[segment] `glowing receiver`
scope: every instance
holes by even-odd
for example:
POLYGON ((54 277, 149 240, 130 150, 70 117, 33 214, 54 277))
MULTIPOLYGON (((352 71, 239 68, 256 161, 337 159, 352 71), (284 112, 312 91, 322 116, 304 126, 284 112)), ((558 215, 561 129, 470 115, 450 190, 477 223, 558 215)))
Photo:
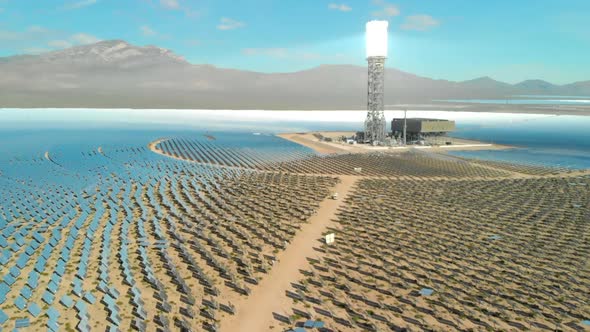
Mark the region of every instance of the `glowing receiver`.
POLYGON ((366 23, 366 54, 367 58, 372 57, 387 57, 388 45, 388 21, 378 21, 374 20, 366 23))

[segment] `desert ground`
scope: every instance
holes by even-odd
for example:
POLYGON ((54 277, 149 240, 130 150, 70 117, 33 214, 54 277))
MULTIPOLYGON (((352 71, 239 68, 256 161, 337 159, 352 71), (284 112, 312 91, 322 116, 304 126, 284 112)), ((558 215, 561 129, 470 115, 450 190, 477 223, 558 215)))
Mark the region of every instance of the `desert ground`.
MULTIPOLYGON (((584 330, 583 318, 590 314, 581 293, 588 291, 589 272, 581 259, 590 248, 586 245, 575 250, 576 245, 590 230, 590 225, 583 219, 588 212, 589 171, 578 171, 455 158, 449 159, 441 148, 434 148, 426 154, 409 149, 384 151, 370 150, 361 146, 322 142, 314 133, 292 133, 279 136, 313 149, 324 156, 320 159, 298 160, 270 167, 258 165, 260 171, 337 177, 340 182, 331 190, 340 194, 337 200, 325 199, 285 249, 277 255, 277 262, 248 297, 236 302, 237 313, 220 322, 221 331, 285 331, 302 325, 309 320, 322 321, 324 331, 433 330, 511 330, 546 329, 584 330), (554 227, 562 227, 557 245, 549 245, 547 236, 555 231, 554 227), (325 245, 323 235, 332 232, 336 234, 336 244, 325 245), (553 292, 550 287, 556 283, 570 291, 553 292), (563 279, 564 273, 576 274, 570 280, 563 279), (535 191, 537 201, 527 196, 535 191), (517 299, 526 294, 528 302, 517 299), (544 272, 533 273, 535 267, 544 272)), ((485 142, 459 142, 469 148, 486 148, 485 142)), ((321 133, 335 137, 351 134, 347 132, 321 133)))
MULTIPOLYGON (((266 153, 252 149, 240 149, 217 142, 212 135, 205 138, 164 137, 142 147, 116 148, 102 146, 80 155, 93 178, 99 178, 79 194, 67 192, 60 184, 50 185, 33 195, 24 190, 7 193, 14 219, 0 234, 3 281, 0 288, 0 327, 8 329, 24 325, 24 330, 79 331, 99 329, 151 331, 289 331, 299 327, 311 331, 486 331, 557 330, 585 331, 590 313, 586 294, 590 293, 590 244, 590 170, 575 170, 465 159, 449 156, 444 148, 418 149, 369 149, 359 146, 323 142, 313 133, 281 136, 311 149, 281 149, 266 153), (26 221, 32 214, 46 216, 36 223, 26 221), (335 243, 325 244, 325 235, 335 233, 335 243)), ((32 165, 57 177, 64 169, 59 155, 48 151, 32 165)), ((486 148, 485 143, 461 142, 466 148, 486 148)), ((74 174, 71 181, 83 181, 86 174, 74 174)), ((32 181, 21 181, 22 188, 29 188, 32 181)))
POLYGON ((319 131, 321 132, 297 133, 288 133, 278 134, 278 136, 296 143, 306 146, 315 150, 316 152, 329 154, 334 153, 364 153, 385 152, 406 151, 410 149, 425 149, 440 152, 452 150, 458 151, 473 150, 499 150, 513 148, 509 146, 451 137, 439 138, 440 145, 426 146, 417 146, 405 147, 401 146, 383 147, 380 146, 374 147, 363 144, 350 144, 340 141, 340 137, 351 137, 356 133, 343 131, 319 131), (452 145, 444 145, 447 141, 452 143, 452 145), (333 141, 327 141, 321 138, 328 138, 333 141))

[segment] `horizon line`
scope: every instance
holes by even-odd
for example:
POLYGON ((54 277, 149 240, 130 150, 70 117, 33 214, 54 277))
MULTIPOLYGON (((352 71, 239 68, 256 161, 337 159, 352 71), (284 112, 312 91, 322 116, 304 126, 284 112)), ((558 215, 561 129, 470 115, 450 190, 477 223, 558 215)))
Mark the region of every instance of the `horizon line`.
MULTIPOLYGON (((88 47, 98 44, 108 42, 121 42, 131 46, 140 48, 153 47, 167 50, 184 60, 188 64, 194 66, 211 66, 219 69, 236 70, 261 74, 265 74, 269 75, 276 74, 286 74, 297 73, 311 70, 325 66, 348 66, 366 68, 362 65, 346 63, 325 63, 308 67, 304 69, 289 71, 265 71, 241 68, 237 67, 229 67, 221 66, 209 63, 195 63, 188 60, 184 55, 180 55, 171 49, 158 46, 154 44, 140 45, 134 44, 122 39, 106 39, 92 43, 80 45, 73 45, 70 47, 37 53, 17 53, 10 55, 0 56, 0 59, 23 56, 30 56, 34 57, 56 52, 62 52, 70 49, 88 47)), ((590 79, 570 82, 561 84, 552 82, 539 78, 532 78, 512 83, 496 79, 489 75, 485 75, 465 80, 454 80, 443 78, 437 78, 429 76, 420 75, 391 66, 386 64, 384 68, 398 71, 402 73, 413 75, 417 77, 430 79, 436 81, 445 81, 455 83, 463 83, 476 80, 489 79, 495 82, 514 86, 525 82, 538 81, 561 87, 581 83, 590 82, 590 79)))

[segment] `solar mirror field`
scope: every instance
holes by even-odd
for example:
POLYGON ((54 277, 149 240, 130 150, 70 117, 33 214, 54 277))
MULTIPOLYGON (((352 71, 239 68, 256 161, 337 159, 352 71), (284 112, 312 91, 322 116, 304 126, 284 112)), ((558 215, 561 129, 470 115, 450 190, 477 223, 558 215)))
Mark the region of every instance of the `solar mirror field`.
POLYGON ((41 331, 239 331, 251 326, 251 331, 413 331, 562 330, 583 331, 588 329, 590 281, 590 177, 587 171, 486 161, 416 151, 322 154, 277 136, 243 133, 184 132, 157 137, 148 132, 128 140, 110 140, 102 145, 97 138, 73 145, 53 144, 45 150, 14 149, 0 159, 0 327, 4 330, 41 331), (324 242, 327 234, 336 234, 329 246, 324 242))

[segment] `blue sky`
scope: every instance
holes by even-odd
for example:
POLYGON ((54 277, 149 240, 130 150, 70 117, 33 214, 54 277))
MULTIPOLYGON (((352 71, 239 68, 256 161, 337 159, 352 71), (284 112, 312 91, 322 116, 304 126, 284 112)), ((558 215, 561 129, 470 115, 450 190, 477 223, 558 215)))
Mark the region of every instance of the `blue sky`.
POLYGON ((364 24, 371 19, 387 19, 390 23, 390 46, 387 66, 436 79, 465 80, 486 76, 512 83, 528 79, 542 79, 561 84, 590 79, 590 23, 590 1, 586 0, 398 0, 157 0, 0 0, 0 56, 49 51, 100 40, 121 39, 137 45, 155 45, 170 49, 193 63, 207 63, 222 67, 268 72, 287 72, 306 69, 322 64, 349 64, 364 65, 364 24))

